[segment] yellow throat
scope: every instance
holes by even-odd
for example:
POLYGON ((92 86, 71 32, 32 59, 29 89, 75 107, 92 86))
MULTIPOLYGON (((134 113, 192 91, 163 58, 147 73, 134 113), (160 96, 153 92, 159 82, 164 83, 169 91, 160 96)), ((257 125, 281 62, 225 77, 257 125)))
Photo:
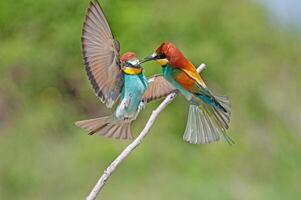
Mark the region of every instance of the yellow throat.
POLYGON ((131 75, 136 75, 141 73, 142 72, 142 68, 137 68, 125 67, 122 69, 124 73, 131 75))
POLYGON ((165 57, 164 59, 158 59, 156 60, 159 65, 164 66, 168 63, 168 61, 165 57))

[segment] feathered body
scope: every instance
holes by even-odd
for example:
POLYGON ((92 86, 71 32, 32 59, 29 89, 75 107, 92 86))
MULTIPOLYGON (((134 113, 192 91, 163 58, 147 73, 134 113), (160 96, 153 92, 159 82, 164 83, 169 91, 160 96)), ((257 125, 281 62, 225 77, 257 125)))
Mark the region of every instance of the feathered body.
POLYGON ((147 89, 148 87, 148 83, 146 78, 143 73, 139 73, 141 74, 134 75, 124 74, 124 86, 122 90, 120 103, 116 109, 114 116, 117 120, 123 120, 128 118, 131 119, 135 119, 138 113, 139 107, 143 98, 142 98, 144 93, 147 89))
POLYGON ((231 113, 229 101, 227 97, 214 96, 208 88, 193 64, 188 60, 174 44, 170 43, 162 43, 156 51, 156 53, 152 55, 152 59, 157 61, 161 65, 164 78, 168 81, 185 96, 190 103, 189 116, 183 139, 191 143, 208 143, 219 140, 219 135, 222 134, 229 143, 233 143, 232 139, 226 134, 226 130, 229 128, 230 116, 231 113))

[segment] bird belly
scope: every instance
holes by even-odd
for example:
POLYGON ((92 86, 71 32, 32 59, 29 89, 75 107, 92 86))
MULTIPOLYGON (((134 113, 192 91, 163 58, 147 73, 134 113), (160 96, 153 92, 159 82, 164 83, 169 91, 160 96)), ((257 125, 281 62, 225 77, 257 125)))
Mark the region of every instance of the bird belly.
POLYGON ((144 93, 147 88, 147 83, 144 77, 139 77, 139 75, 125 75, 124 80, 124 87, 123 89, 120 103, 117 108, 115 113, 115 117, 118 119, 135 119, 138 113, 138 109, 142 99, 142 97, 144 93))

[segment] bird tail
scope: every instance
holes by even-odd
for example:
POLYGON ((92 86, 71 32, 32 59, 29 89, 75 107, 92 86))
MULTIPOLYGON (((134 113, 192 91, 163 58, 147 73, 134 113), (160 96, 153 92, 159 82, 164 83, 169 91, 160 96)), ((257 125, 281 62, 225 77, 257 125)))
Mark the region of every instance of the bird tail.
POLYGON ((229 144, 234 144, 234 141, 225 133, 229 127, 231 111, 230 104, 228 97, 222 96, 215 96, 215 100, 225 109, 219 109, 212 106, 208 104, 203 104, 199 106, 192 103, 189 108, 189 112, 187 124, 185 132, 183 136, 184 140, 190 143, 197 144, 205 144, 214 142, 219 140, 221 134, 229 144))
POLYGON ((102 136, 118 139, 133 139, 131 132, 130 127, 132 121, 128 120, 124 120, 116 122, 114 121, 114 117, 112 116, 107 116, 103 117, 75 122, 75 125, 79 127, 88 131, 89 131, 88 135, 92 135, 96 133, 99 135, 104 135, 102 136))

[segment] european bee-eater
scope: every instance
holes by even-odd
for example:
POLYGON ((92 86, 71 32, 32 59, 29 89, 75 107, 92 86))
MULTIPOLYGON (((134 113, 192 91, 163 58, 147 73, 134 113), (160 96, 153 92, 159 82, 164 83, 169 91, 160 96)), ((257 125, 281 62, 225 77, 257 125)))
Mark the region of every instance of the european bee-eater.
POLYGON ((221 133, 229 144, 234 143, 232 139, 226 134, 226 131, 229 127, 231 110, 228 97, 214 95, 208 88, 193 64, 187 59, 184 56, 178 48, 174 44, 166 42, 161 44, 159 48, 150 56, 145 58, 141 63, 152 60, 156 60, 161 65, 164 77, 168 81, 185 96, 190 103, 189 115, 186 129, 183 138, 187 142, 195 144, 204 144, 219 140, 221 133))
POLYGON ((99 3, 95 0, 90 2, 86 17, 84 22, 82 34, 82 51, 87 74, 96 94, 107 107, 112 107, 118 98, 120 98, 119 103, 115 111, 112 115, 93 119, 74 122, 79 127, 88 130, 90 135, 97 133, 104 136, 120 139, 132 139, 130 128, 131 121, 135 120, 140 110, 145 103, 162 97, 176 90, 162 76, 156 75, 147 80, 143 73, 143 69, 140 64, 135 53, 128 52, 119 57, 119 44, 113 37, 111 30, 99 3))

